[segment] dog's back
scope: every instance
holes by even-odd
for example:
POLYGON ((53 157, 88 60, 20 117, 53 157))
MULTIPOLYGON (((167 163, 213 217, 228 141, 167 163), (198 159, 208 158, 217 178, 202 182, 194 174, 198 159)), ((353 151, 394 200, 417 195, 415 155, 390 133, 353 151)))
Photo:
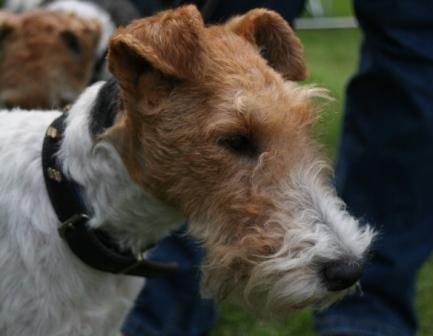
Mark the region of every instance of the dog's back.
POLYGON ((55 335, 85 335, 100 336, 115 335, 130 302, 142 282, 135 279, 111 276, 90 269, 73 257, 57 233, 58 222, 47 196, 41 169, 41 147, 46 128, 59 113, 55 112, 0 112, 0 250, 0 336, 55 335))

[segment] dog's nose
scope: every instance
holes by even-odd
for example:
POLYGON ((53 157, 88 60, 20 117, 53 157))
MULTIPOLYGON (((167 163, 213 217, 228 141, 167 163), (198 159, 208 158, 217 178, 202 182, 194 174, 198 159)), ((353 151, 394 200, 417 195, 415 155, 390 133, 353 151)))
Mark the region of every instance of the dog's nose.
POLYGON ((338 291, 346 289, 354 285, 360 278, 362 274, 363 267, 362 263, 344 260, 339 261, 327 262, 324 266, 322 270, 322 276, 326 286, 329 291, 338 291))

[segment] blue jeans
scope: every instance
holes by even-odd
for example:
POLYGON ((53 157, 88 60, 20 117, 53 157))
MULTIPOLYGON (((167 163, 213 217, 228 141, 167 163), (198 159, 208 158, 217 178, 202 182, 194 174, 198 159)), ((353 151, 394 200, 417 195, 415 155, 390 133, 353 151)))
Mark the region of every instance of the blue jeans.
POLYGON ((433 215, 432 211, 433 165, 433 2, 429 0, 356 0, 355 6, 356 13, 364 33, 359 70, 347 87, 346 110, 336 171, 336 184, 338 192, 348 205, 350 212, 376 227, 380 233, 361 282, 363 295, 359 294, 349 297, 316 316, 316 330, 319 336, 404 336, 415 335, 417 323, 414 307, 414 292, 416 272, 433 250, 433 215))
POLYGON ((211 328, 216 318, 216 311, 212 302, 200 299, 199 288, 199 271, 198 267, 201 261, 203 252, 200 246, 191 239, 185 236, 183 229, 160 242, 153 250, 150 257, 154 260, 165 261, 176 261, 180 267, 180 272, 170 277, 152 278, 148 279, 125 323, 122 331, 128 336, 202 336, 211 328))
MULTIPOLYGON (((245 0, 227 1, 219 0, 208 20, 211 22, 223 22, 232 16, 242 14, 253 8, 260 7, 268 8, 279 12, 292 26, 294 20, 303 10, 306 0, 293 0, 289 1, 275 0, 245 0)), ((197 1, 201 3, 206 1, 197 1)))
MULTIPOLYGON (((222 22, 234 15, 242 14, 250 9, 258 7, 265 7, 279 12, 286 20, 292 24, 295 17, 296 17, 302 12, 306 0, 293 0, 289 1, 273 0, 248 0, 226 1, 221 0, 217 1, 207 20, 210 22, 222 22)), ((175 6, 187 3, 195 3, 199 9, 202 9, 206 1, 207 0, 197 0, 193 1, 185 0, 132 0, 132 1, 143 16, 151 15, 167 5, 175 6)))

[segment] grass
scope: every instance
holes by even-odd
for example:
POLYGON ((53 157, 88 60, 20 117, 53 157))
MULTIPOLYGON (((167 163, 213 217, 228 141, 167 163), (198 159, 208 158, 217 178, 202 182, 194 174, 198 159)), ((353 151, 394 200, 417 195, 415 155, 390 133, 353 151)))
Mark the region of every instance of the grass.
MULTIPOLYGON (((323 7, 325 16, 348 16, 352 14, 352 1, 344 0, 322 0, 323 7)), ((310 17, 309 16, 311 15, 306 11, 304 16, 310 17)))
MULTIPOLYGON (((319 140, 323 143, 325 151, 330 158, 334 160, 338 140, 341 116, 343 108, 344 88, 350 76, 356 67, 360 34, 358 30, 331 30, 327 31, 303 31, 298 34, 303 42, 310 74, 309 82, 317 84, 328 89, 335 100, 327 105, 322 112, 322 116, 318 123, 317 128, 319 135, 319 140)), ((220 309, 220 317, 210 336, 313 336, 312 317, 309 310, 294 314, 284 321, 274 322, 262 322, 244 312, 240 308, 227 304, 221 304, 220 309)), ((433 336, 433 259, 432 257, 420 271, 417 289, 417 299, 416 306, 420 321, 420 336, 433 336)))
POLYGON ((317 127, 320 142, 323 143, 325 151, 331 159, 335 159, 335 152, 338 141, 341 113, 343 106, 344 89, 350 75, 356 67, 358 55, 358 46, 360 39, 360 34, 358 30, 332 30, 328 31, 303 31, 298 34, 302 41, 305 47, 305 54, 310 75, 308 82, 328 89, 335 100, 325 105, 320 117, 317 127))

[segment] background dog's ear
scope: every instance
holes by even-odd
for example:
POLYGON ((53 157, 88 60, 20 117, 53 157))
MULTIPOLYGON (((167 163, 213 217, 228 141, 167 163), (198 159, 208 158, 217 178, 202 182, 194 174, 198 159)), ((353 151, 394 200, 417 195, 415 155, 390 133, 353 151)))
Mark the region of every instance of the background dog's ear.
POLYGON ((274 69, 282 74, 286 79, 291 80, 298 81, 306 79, 307 73, 304 57, 302 44, 288 24, 280 15, 275 12, 264 9, 254 9, 241 16, 235 17, 227 22, 226 25, 231 30, 259 48, 262 55, 274 69))
POLYGON ((162 12, 155 16, 136 21, 124 28, 119 29, 110 42, 108 56, 109 69, 118 80, 122 88, 134 88, 142 74, 150 70, 156 70, 167 76, 182 80, 191 80, 200 76, 202 64, 203 52, 202 33, 204 25, 201 15, 195 6, 190 5, 162 12))

